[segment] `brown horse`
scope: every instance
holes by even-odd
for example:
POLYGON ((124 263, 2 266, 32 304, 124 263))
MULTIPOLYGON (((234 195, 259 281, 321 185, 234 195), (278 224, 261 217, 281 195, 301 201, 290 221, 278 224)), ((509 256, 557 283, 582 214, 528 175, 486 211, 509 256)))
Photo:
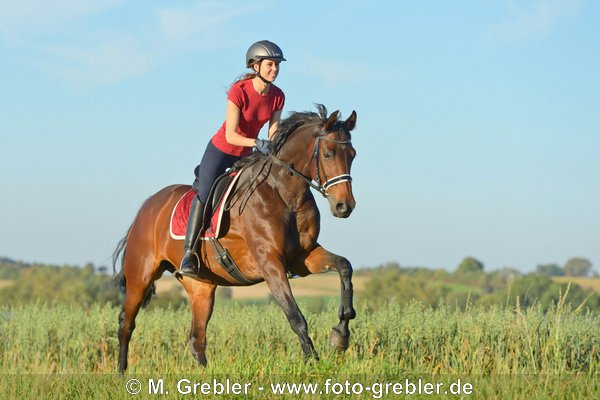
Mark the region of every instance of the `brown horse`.
MULTIPOLYGON (((293 113, 282 122, 273 142, 273 154, 266 156, 256 152, 233 167, 241 170, 238 182, 238 202, 229 210, 227 232, 220 240, 235 261, 246 282, 235 279, 215 260, 215 251, 203 241, 198 245, 200 264, 198 277, 177 277, 189 296, 192 313, 192 322, 188 337, 192 354, 200 365, 206 365, 206 328, 212 313, 216 286, 239 286, 265 281, 275 299, 282 308, 293 330, 297 334, 306 359, 319 357, 309 336, 306 321, 295 301, 288 279, 288 273, 303 276, 334 270, 338 272, 341 280, 341 302, 338 313, 339 323, 331 332, 330 344, 341 351, 347 349, 349 342, 349 320, 354 319, 352 276, 352 267, 347 259, 326 250, 317 241, 320 229, 320 214, 310 188, 315 188, 328 199, 332 215, 346 219, 356 205, 351 186, 350 168, 356 153, 351 143, 350 131, 355 127, 356 115, 354 111, 346 121, 339 120, 337 111, 328 116, 324 106, 317 105, 318 112, 293 113)), ((120 372, 126 371, 129 344, 135 325, 135 318, 141 306, 147 303, 154 292, 154 281, 160 278, 165 270, 175 273, 183 254, 183 242, 172 239, 169 232, 170 215, 177 201, 191 187, 187 185, 172 185, 161 190, 145 201, 125 237, 119 242, 113 257, 113 269, 121 253, 122 268, 114 280, 125 292, 124 304, 119 317, 119 349, 118 368, 120 372)))

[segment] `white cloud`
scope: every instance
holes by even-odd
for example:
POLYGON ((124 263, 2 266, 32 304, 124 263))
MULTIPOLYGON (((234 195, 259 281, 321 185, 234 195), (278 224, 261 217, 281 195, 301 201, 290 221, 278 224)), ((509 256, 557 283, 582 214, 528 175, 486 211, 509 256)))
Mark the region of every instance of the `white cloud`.
POLYGON ((161 33, 169 40, 184 40, 196 36, 201 32, 242 16, 260 11, 264 6, 254 4, 250 6, 221 1, 218 2, 204 1, 193 4, 185 9, 165 9, 158 11, 161 33))
POLYGON ((544 36, 550 33, 563 21, 575 13, 581 4, 581 0, 536 0, 527 2, 518 2, 510 1, 507 5, 510 16, 505 20, 491 27, 489 34, 489 38, 494 41, 514 40, 536 38, 544 36), (523 7, 527 3, 530 7, 523 7))
POLYGON ((259 12, 264 6, 256 5, 250 6, 230 1, 200 1, 180 3, 180 7, 159 8, 154 10, 129 4, 124 0, 0 0, 0 41, 20 54, 27 53, 22 62, 60 78, 84 86, 112 83, 143 74, 164 60, 202 48, 216 47, 228 40, 223 28, 231 21, 251 13, 259 12), (116 28, 104 13, 108 11, 136 15, 130 23, 116 28))
POLYGON ((6 40, 15 41, 20 35, 49 33, 61 29, 65 23, 83 18, 109 9, 123 2, 123 0, 19 0, 0 0, 0 33, 6 40))
POLYGON ((335 86, 342 85, 363 77, 369 75, 367 67, 351 64, 348 62, 309 55, 303 55, 301 58, 301 63, 297 63, 290 67, 296 72, 313 76, 328 84, 335 86))
POLYGON ((81 86, 85 86, 101 84, 109 84, 142 74, 149 70, 155 61, 156 56, 139 48, 135 38, 127 35, 120 35, 90 46, 79 47, 67 46, 50 46, 45 49, 46 59, 41 67, 52 74, 81 86))

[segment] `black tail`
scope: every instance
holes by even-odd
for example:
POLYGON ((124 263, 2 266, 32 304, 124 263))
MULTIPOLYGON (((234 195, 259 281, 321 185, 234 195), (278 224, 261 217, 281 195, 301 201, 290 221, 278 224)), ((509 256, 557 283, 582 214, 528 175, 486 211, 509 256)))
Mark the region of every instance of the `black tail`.
MULTIPOLYGON (((129 234, 131 227, 130 227, 124 237, 119 241, 115 250, 112 257, 113 265, 113 276, 112 281, 114 286, 115 286, 124 294, 126 294, 126 282, 125 273, 123 267, 126 251, 126 247, 129 234), (121 269, 117 274, 116 270, 116 265, 119 261, 120 259, 121 269)), ((150 301, 152 297, 156 292, 156 287, 154 281, 143 302, 141 307, 145 307, 150 301)))
POLYGON ((114 285, 124 294, 126 293, 126 283, 125 276, 123 268, 123 264, 124 260, 127 241, 129 235, 130 227, 127 232, 123 238, 119 241, 115 250, 112 255, 113 271, 113 276, 112 280, 114 285), (120 258, 121 269, 117 275, 116 269, 116 265, 119 261, 120 258))

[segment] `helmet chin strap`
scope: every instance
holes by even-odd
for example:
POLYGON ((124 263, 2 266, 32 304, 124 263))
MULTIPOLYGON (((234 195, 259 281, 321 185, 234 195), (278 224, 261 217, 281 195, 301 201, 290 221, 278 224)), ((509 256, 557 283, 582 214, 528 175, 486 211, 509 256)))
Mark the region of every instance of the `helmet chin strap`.
POLYGON ((270 85, 273 83, 267 80, 261 75, 260 76, 260 72, 258 73, 257 74, 257 75, 265 84, 270 85))
POLYGON ((263 60, 261 59, 259 63, 258 64, 259 67, 257 72, 256 75, 258 77, 267 85, 271 85, 272 83, 263 77, 260 72, 263 60))

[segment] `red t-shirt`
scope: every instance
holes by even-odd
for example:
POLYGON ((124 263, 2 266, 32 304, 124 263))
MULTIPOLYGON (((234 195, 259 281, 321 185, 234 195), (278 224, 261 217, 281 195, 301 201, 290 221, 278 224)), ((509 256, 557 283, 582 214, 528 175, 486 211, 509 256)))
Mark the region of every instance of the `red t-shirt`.
MULTIPOLYGON (((228 100, 232 101, 240 110, 240 117, 239 126, 237 132, 243 136, 254 139, 258 137, 258 133, 265 123, 269 121, 274 112, 283 109, 285 98, 283 91, 272 83, 267 95, 263 96, 258 93, 254 88, 251 79, 246 79, 233 84, 228 94, 228 100)), ((226 139, 225 128, 225 122, 224 122, 219 130, 212 138, 212 142, 218 149, 227 154, 237 156, 246 156, 252 152, 251 148, 229 144, 226 139)))

